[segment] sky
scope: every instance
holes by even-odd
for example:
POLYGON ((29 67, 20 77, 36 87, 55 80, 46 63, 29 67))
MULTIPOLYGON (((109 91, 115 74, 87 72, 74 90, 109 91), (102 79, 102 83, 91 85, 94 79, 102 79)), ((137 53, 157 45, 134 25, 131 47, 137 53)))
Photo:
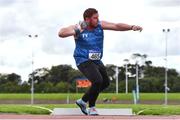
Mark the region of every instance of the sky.
POLYGON ((133 53, 148 54, 147 60, 151 60, 154 66, 165 66, 165 54, 166 46, 165 48, 166 34, 167 36, 167 68, 173 68, 180 72, 180 64, 178 61, 180 58, 180 0, 106 0, 41 0, 0 0, 0 73, 16 73, 22 76, 22 80, 27 80, 30 73, 35 69, 45 67, 51 68, 53 66, 61 64, 67 64, 72 65, 73 68, 77 69, 73 56, 75 45, 73 37, 63 38, 58 38, 58 31, 63 27, 75 24, 84 19, 82 15, 85 9, 90 8, 96 8, 100 14, 98 19, 116 23, 125 23, 131 25, 138 25, 143 27, 143 32, 127 31, 104 31, 105 35, 104 42, 104 53, 103 60, 104 64, 112 64, 120 66, 124 65, 124 59, 130 59, 130 62, 134 62, 131 57, 133 53), (169 33, 162 32, 162 29, 167 29, 171 29, 169 33), (28 35, 32 35, 31 39, 28 35), (38 38, 34 36, 38 34, 38 38), (34 63, 32 66, 32 60, 34 63))

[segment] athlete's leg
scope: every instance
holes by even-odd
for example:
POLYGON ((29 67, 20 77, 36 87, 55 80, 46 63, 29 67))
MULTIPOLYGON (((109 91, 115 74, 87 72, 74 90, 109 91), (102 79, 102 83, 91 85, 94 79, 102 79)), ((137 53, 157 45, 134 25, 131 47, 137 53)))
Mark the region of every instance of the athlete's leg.
POLYGON ((99 94, 103 80, 101 73, 100 73, 98 65, 97 65, 91 61, 86 61, 88 62, 85 62, 79 65, 78 67, 81 72, 86 76, 84 77, 88 77, 86 78, 91 81, 92 84, 88 91, 83 95, 82 100, 85 102, 89 102, 89 107, 94 107, 95 105, 95 103, 99 94))
POLYGON ((98 67, 99 65, 99 70, 103 78, 103 82, 101 86, 100 93, 102 91, 109 86, 110 82, 110 80, 107 73, 106 68, 104 65, 105 64, 99 64, 98 67))

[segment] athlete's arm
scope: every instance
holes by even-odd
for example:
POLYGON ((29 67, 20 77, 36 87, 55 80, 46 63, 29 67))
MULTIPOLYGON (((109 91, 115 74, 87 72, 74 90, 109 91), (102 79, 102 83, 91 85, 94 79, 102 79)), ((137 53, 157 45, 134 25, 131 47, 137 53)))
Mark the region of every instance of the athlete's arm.
POLYGON ((137 31, 142 31, 142 27, 134 25, 130 25, 122 23, 112 23, 105 21, 101 21, 101 25, 104 30, 109 30, 122 31, 126 31, 130 30, 137 31))
POLYGON ((58 36, 64 38, 64 37, 75 36, 76 34, 75 27, 76 29, 75 25, 70 25, 72 26, 65 27, 60 29, 59 33, 58 31, 58 36))

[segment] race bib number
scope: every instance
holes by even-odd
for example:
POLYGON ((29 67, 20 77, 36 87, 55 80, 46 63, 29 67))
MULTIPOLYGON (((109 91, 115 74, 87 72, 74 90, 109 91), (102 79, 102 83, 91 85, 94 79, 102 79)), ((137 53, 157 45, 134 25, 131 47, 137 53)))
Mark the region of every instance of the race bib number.
POLYGON ((101 58, 101 52, 93 51, 89 51, 89 59, 92 60, 100 60, 101 58))

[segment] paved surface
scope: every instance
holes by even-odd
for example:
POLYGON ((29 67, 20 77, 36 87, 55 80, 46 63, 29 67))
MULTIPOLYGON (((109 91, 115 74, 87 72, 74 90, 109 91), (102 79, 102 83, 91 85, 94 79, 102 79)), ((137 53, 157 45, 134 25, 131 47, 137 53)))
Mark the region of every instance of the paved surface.
POLYGON ((78 116, 59 116, 43 115, 21 115, 3 114, 5 115, 0 115, 0 120, 180 120, 180 115, 178 116, 86 116, 82 115, 78 116))

